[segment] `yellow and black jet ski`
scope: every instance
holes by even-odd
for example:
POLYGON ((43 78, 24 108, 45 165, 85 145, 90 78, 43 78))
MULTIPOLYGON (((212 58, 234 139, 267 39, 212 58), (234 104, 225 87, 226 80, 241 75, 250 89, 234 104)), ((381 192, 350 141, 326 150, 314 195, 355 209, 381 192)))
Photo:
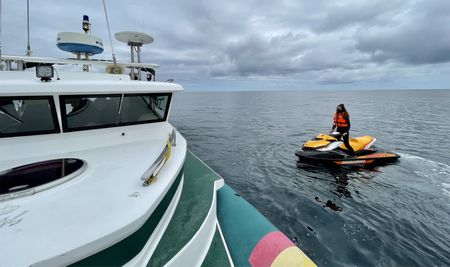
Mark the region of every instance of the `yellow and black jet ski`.
POLYGON ((309 162, 315 162, 326 163, 324 164, 359 166, 378 165, 395 161, 401 156, 394 153, 381 151, 373 145, 376 140, 374 137, 368 135, 355 138, 350 138, 349 142, 356 154, 351 155, 343 142, 339 138, 339 133, 334 132, 329 134, 320 134, 311 140, 307 141, 303 146, 298 149, 295 154, 298 156, 300 161, 309 162))

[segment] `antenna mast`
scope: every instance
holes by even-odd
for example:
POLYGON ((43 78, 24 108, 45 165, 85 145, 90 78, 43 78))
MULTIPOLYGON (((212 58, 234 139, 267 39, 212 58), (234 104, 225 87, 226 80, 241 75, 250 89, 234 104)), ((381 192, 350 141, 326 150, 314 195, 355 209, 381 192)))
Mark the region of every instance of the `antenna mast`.
POLYGON ((27 56, 31 56, 32 50, 31 52, 30 39, 30 24, 29 7, 29 0, 27 0, 27 49, 26 54, 27 56))
POLYGON ((110 27, 109 23, 108 16, 106 8, 105 0, 103 0, 103 6, 105 14, 109 36, 110 43, 112 54, 114 66, 114 68, 117 68, 116 60, 114 51, 113 46, 111 34, 110 27))

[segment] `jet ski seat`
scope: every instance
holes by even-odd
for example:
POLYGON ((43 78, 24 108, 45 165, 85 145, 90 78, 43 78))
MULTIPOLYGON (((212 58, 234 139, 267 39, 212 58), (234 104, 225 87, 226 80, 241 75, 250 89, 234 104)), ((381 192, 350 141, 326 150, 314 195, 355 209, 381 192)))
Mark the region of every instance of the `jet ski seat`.
MULTIPOLYGON (((363 136, 355 138, 351 138, 350 137, 349 142, 354 151, 357 152, 363 149, 372 142, 374 141, 374 137, 366 135, 367 136, 363 136)), ((339 147, 344 150, 348 150, 346 146, 343 144, 339 147)))
POLYGON ((315 137, 315 140, 311 140, 305 143, 303 147, 305 148, 314 149, 321 148, 327 146, 333 141, 337 141, 337 139, 336 138, 326 134, 322 134, 322 133, 315 137))

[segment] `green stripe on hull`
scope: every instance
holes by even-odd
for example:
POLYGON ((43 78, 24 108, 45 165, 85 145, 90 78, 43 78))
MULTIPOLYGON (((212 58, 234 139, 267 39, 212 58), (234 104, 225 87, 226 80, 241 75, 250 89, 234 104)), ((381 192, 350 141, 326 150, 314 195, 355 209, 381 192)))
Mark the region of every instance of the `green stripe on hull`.
POLYGON ((238 195, 227 184, 217 192, 217 205, 218 219, 226 242, 233 261, 236 266, 250 266, 249 257, 257 243, 267 234, 271 232, 279 230, 269 221, 255 208, 249 203, 238 195))
POLYGON ((200 227, 207 215, 212 203, 212 199, 214 191, 214 181, 222 179, 210 169, 190 152, 188 150, 184 168, 184 181, 182 194, 175 212, 148 265, 153 267, 162 266, 165 264, 189 242, 200 227))
POLYGON ((226 267, 231 266, 222 240, 218 229, 216 228, 215 234, 212 243, 208 252, 201 266, 204 267, 210 267, 214 266, 221 267, 226 267))
POLYGON ((153 213, 140 229, 139 228, 136 232, 108 248, 100 252, 75 263, 70 266, 121 266, 123 265, 135 257, 143 248, 156 227, 167 209, 176 191, 183 175, 183 168, 180 172, 167 193, 153 213))

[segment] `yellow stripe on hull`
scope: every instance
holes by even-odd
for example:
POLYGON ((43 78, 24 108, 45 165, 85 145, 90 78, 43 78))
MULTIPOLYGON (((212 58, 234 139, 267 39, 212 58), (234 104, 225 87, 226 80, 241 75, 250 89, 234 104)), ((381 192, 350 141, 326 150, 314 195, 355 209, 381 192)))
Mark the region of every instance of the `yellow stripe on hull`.
POLYGON ((310 259, 297 247, 289 247, 284 250, 277 256, 273 262, 272 261, 271 267, 317 267, 317 265, 310 259))

